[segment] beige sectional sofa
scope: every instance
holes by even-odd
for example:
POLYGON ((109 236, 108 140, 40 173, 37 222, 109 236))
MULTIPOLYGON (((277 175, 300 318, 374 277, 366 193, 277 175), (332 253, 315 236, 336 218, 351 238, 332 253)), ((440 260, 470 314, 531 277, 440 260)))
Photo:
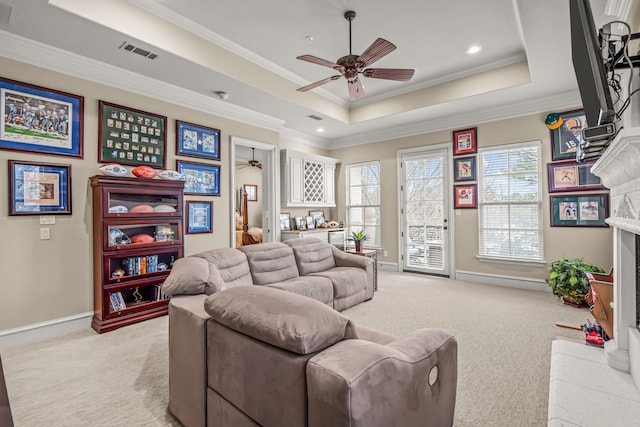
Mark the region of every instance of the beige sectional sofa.
POLYGON ((344 253, 317 239, 293 239, 289 244, 271 243, 247 246, 240 249, 217 249, 178 260, 164 286, 165 292, 172 296, 169 307, 169 410, 186 426, 318 426, 447 426, 452 424, 456 390, 457 366, 457 344, 455 338, 441 330, 423 329, 399 338, 355 325, 337 311, 371 298, 373 294, 371 259, 344 253))

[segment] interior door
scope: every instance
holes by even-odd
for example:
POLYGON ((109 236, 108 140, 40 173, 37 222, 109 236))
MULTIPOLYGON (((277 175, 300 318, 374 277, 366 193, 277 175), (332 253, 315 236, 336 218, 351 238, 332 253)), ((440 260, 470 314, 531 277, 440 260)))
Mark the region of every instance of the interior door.
POLYGON ((448 220, 449 204, 449 190, 448 158, 446 149, 423 150, 425 151, 401 154, 402 188, 401 207, 402 229, 401 235, 402 245, 402 271, 414 271, 440 275, 449 276, 449 224, 448 220))

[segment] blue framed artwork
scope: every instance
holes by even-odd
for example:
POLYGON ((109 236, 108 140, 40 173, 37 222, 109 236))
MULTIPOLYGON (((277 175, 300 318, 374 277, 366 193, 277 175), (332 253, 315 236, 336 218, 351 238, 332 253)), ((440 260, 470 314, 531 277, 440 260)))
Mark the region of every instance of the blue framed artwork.
POLYGON ((0 106, 4 119, 0 128, 0 148, 10 150, 41 153, 76 157, 83 158, 83 111, 84 97, 11 80, 0 78, 0 106))
POLYGON ((185 181, 184 194, 220 196, 220 165, 213 165, 176 160, 176 170, 183 175, 183 180, 185 181))
POLYGON ((187 201, 187 213, 188 211, 186 232, 187 234, 208 233, 212 233, 213 231, 212 222, 213 202, 201 201, 187 201))
POLYGON ((220 130, 176 120, 176 154, 181 155, 211 159, 212 160, 220 160, 220 130))
POLYGON ((71 214, 71 190, 70 165, 57 165, 23 161, 9 160, 9 177, 10 181, 9 202, 9 215, 71 214))

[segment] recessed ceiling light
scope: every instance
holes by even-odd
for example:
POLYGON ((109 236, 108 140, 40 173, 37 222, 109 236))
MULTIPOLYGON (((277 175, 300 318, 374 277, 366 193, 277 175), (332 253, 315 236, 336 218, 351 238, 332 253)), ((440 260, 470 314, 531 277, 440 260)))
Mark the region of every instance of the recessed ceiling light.
POLYGON ((467 49, 466 53, 469 54, 474 54, 480 52, 482 49, 482 47, 478 45, 474 45, 467 49))
POLYGON ((306 35, 306 40, 310 45, 313 42, 314 38, 313 36, 309 35, 307 37, 306 35))
POLYGON ((226 100, 228 99, 230 95, 227 92, 223 91, 214 91, 213 94, 215 94, 218 98, 222 100, 226 100))
POLYGON ((320 127, 316 129, 316 132, 321 133, 325 131, 324 128, 323 128, 320 127))

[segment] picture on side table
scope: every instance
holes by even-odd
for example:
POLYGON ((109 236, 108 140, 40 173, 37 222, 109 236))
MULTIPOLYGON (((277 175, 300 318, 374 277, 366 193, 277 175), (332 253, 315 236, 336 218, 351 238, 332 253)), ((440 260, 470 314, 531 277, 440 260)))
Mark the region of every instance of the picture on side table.
POLYGON ((282 231, 287 231, 291 230, 291 214, 289 213, 280 213, 280 227, 282 231))
POLYGON ((4 117, 0 130, 0 148, 4 149, 83 158, 83 112, 84 97, 7 79, 0 78, 0 108, 4 117))
POLYGON ((71 180, 70 176, 71 166, 67 165, 47 164, 32 162, 9 160, 9 178, 10 182, 9 195, 9 215, 71 214, 71 180))

